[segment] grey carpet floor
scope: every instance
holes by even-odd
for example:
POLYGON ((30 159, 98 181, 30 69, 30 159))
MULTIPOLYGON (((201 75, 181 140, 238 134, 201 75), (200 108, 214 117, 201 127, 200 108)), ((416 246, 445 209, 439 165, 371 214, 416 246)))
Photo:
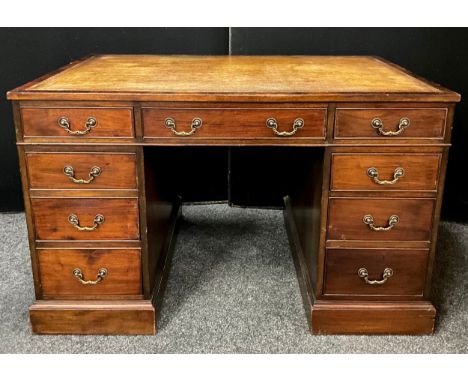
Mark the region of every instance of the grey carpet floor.
POLYGON ((468 226, 452 223, 441 223, 436 270, 434 277, 434 301, 438 309, 437 332, 431 336, 313 336, 309 334, 281 211, 271 210, 229 208, 225 205, 183 206, 183 217, 177 238, 172 266, 162 310, 159 333, 154 336, 46 336, 32 335, 28 320, 28 307, 34 300, 24 214, 0 214, 0 353, 466 353, 468 349, 468 226))

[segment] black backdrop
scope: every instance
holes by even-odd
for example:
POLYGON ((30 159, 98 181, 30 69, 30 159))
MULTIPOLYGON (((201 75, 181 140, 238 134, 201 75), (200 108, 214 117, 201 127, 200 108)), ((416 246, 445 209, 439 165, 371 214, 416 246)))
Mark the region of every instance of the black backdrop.
MULTIPOLYGON (((455 117, 453 136, 453 145, 450 156, 442 214, 444 218, 468 222, 468 190, 464 185, 463 179, 467 176, 468 156, 468 131, 463 125, 468 119, 468 102, 463 99, 468 90, 468 51, 465 47, 468 40, 468 29, 448 28, 231 28, 231 42, 228 28, 24 28, 1 28, 0 33, 0 92, 3 96, 6 91, 59 67, 74 59, 93 53, 229 54, 229 46, 232 54, 378 55, 403 66, 417 74, 439 83, 462 94, 462 103, 458 106, 455 117)), ((4 96, 0 98, 0 131, 3 137, 0 142, 0 211, 18 211, 23 209, 11 108, 4 96)))

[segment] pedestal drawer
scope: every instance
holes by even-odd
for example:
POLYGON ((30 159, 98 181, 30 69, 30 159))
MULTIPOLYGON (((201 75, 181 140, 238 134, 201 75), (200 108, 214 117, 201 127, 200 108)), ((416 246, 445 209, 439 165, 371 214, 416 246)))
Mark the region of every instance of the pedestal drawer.
POLYGON ((332 157, 332 169, 331 190, 336 191, 346 190, 347 191, 377 191, 400 190, 423 191, 436 191, 441 158, 441 154, 409 154, 405 153, 391 154, 386 153, 372 154, 342 154, 334 153, 332 157))
POLYGON ((434 203, 434 199, 424 198, 405 199, 391 198, 330 198, 329 213, 328 240, 335 240, 393 241, 430 241, 434 203))
POLYGON ((80 296, 85 299, 89 296, 128 295, 141 295, 141 258, 139 249, 39 249, 38 253, 42 290, 45 296, 55 296, 80 298, 80 296))
POLYGON ((21 107, 21 114, 24 133, 24 137, 66 137, 76 140, 81 140, 89 138, 129 138, 134 137, 133 122, 133 112, 131 108, 101 108, 79 107, 71 108, 63 107, 21 107))
POLYGON ((101 154, 92 152, 88 153, 83 152, 77 153, 35 153, 31 152, 26 154, 30 189, 136 189, 136 163, 135 154, 129 153, 111 153, 101 154))
POLYGON ((326 253, 326 271, 324 289, 324 295, 349 296, 422 296, 424 288, 427 268, 428 250, 422 249, 328 249, 326 253))
POLYGON ((137 198, 31 198, 32 209, 37 239, 42 240, 137 240, 139 236, 138 209, 137 198))
POLYGON ((442 139, 445 134, 445 130, 447 109, 443 108, 406 108, 337 108, 335 120, 335 138, 347 138, 390 139, 395 140, 409 138, 437 138, 442 139))
POLYGON ((285 138, 289 137, 300 138, 325 138, 326 118, 326 108, 318 108, 292 107, 290 108, 143 108, 144 137, 149 138, 155 137, 162 138, 172 138, 176 137, 185 138, 189 136, 193 138, 215 138, 219 139, 234 138, 285 138))

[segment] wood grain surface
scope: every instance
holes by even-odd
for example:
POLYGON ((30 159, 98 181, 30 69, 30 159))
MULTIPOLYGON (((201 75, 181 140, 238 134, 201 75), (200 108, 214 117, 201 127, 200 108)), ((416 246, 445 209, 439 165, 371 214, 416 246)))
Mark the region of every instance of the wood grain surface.
POLYGON ((420 299, 423 294, 428 256, 428 249, 418 250, 392 249, 326 249, 326 276, 324 288, 324 295, 337 297, 350 296, 357 298, 364 296, 374 296, 379 299, 391 296, 396 299, 406 296, 412 296, 420 299), (370 285, 357 275, 360 268, 367 268, 369 275, 368 280, 382 280, 382 275, 385 268, 393 269, 393 275, 382 285, 370 285))
POLYGON ((177 104, 172 108, 143 108, 143 125, 145 138, 179 138, 164 123, 166 118, 171 117, 176 121, 176 127, 177 131, 187 132, 191 130, 191 123, 194 118, 200 118, 204 122, 190 138, 274 138, 286 141, 291 138, 325 138, 326 122, 326 108, 306 108, 299 106, 288 108, 255 108, 255 104, 250 108, 209 108, 209 104, 202 108, 177 108, 177 104), (293 130, 293 123, 296 118, 304 119, 304 125, 292 137, 281 137, 275 134, 272 129, 265 125, 268 118, 275 118, 280 132, 289 132, 293 130))
POLYGON ((150 301, 101 301, 97 302, 91 301, 37 301, 30 307, 30 318, 33 332, 41 334, 74 334, 137 335, 152 335, 156 333, 156 326, 155 311, 150 301))
POLYGON ((101 154, 93 152, 86 152, 74 153, 66 152, 58 153, 44 152, 38 153, 30 152, 26 154, 27 166, 30 188, 35 189, 75 189, 79 190, 92 189, 136 189, 137 185, 136 178, 136 159, 134 153, 111 153, 101 154), (93 167, 98 166, 101 170, 100 175, 95 177, 91 183, 87 184, 78 184, 71 181, 69 177, 65 175, 63 169, 67 166, 71 166, 74 171, 74 178, 88 180, 90 171, 93 167))
POLYGON ((376 138, 396 140, 411 138, 437 138, 441 139, 444 137, 447 112, 447 108, 417 109, 400 109, 392 108, 390 104, 388 108, 371 108, 373 107, 359 109, 351 108, 338 108, 336 112, 335 123, 335 138, 376 138), (389 137, 381 135, 378 130, 372 127, 371 123, 374 118, 379 118, 383 123, 384 131, 394 131, 398 130, 399 122, 401 118, 409 118, 410 124, 401 134, 389 137))
POLYGON ((102 107, 98 108, 80 107, 71 108, 61 107, 21 107, 21 114, 23 123, 24 137, 66 137, 71 140, 76 141, 80 141, 92 138, 103 138, 107 137, 116 138, 129 138, 134 136, 133 125, 133 118, 132 109, 128 108, 108 108, 102 107), (75 131, 79 130, 83 131, 89 117, 94 117, 97 121, 97 125, 90 130, 90 132, 84 135, 72 135, 59 125, 58 121, 60 117, 65 117, 69 120, 70 126, 70 130, 75 131))
POLYGON ((138 208, 137 198, 32 198, 32 208, 36 230, 36 238, 40 240, 135 240, 139 238, 138 208), (75 214, 79 219, 80 226, 93 227, 93 220, 97 214, 103 214, 105 221, 93 231, 78 231, 68 220, 69 214, 75 214))
POLYGON ((428 302, 393 302, 389 303, 363 302, 349 302, 317 301, 312 310, 312 333, 321 335, 326 334, 386 334, 413 335, 432 334, 434 330, 436 310, 433 305, 428 302))
POLYGON ((381 153, 375 152, 371 154, 333 154, 332 159, 332 167, 331 190, 362 191, 397 191, 401 190, 426 191, 436 191, 441 158, 442 154, 417 154, 399 153, 395 154, 381 153), (378 180, 393 181, 395 170, 401 167, 404 171, 404 175, 393 184, 377 184, 368 174, 368 168, 374 168, 378 170, 378 180))
POLYGON ((44 296, 58 296, 65 298, 75 297, 85 299, 91 295, 105 296, 110 295, 134 295, 141 294, 141 263, 140 250, 132 249, 39 249, 38 254, 42 287, 44 296), (83 285, 73 274, 74 268, 78 268, 82 271, 84 280, 96 280, 99 269, 103 268, 107 269, 107 274, 101 282, 95 285, 83 285))
POLYGON ((328 240, 344 240, 389 241, 425 241, 429 242, 432 225, 432 218, 435 199, 422 199, 348 198, 330 198, 328 228, 328 240), (399 221, 390 231, 373 231, 363 221, 364 215, 373 215, 375 227, 387 227, 390 216, 395 215, 399 216, 399 221))

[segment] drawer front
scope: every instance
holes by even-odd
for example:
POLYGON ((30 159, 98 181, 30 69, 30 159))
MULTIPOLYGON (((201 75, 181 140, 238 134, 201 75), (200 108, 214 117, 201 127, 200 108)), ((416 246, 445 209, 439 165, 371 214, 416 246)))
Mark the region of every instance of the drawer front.
POLYGON ((179 136, 170 128, 166 126, 166 118, 172 118, 175 124, 174 130, 180 133, 189 133, 191 138, 217 138, 221 139, 236 138, 276 138, 280 139, 295 138, 325 138, 326 120, 326 108, 295 108, 273 109, 262 108, 252 109, 247 108, 229 109, 218 108, 214 109, 144 108, 143 113, 144 133, 145 137, 172 138, 176 137, 185 138, 189 136, 179 136), (284 133, 289 134, 284 136, 277 135, 272 127, 267 127, 267 122, 270 118, 275 119, 271 123, 280 134, 284 133), (192 128, 192 121, 198 117, 201 121, 201 126, 197 128, 192 128), (297 119, 302 119, 303 125, 297 128, 295 134, 294 123, 297 119))
POLYGON ((400 190, 436 191, 441 158, 441 154, 390 154, 383 153, 379 154, 333 154, 332 159, 332 173, 331 190, 364 191, 370 190, 375 191, 400 190))
POLYGON ((137 295, 142 293, 140 249, 135 249, 39 249, 38 256, 43 294, 51 296, 81 296, 85 297, 91 295, 137 295))
POLYGON ((29 180, 30 188, 37 189, 136 189, 137 185, 136 180, 136 165, 135 154, 130 153, 126 154, 68 153, 26 153, 27 165, 27 169, 29 180))
POLYGON ((333 295, 390 296, 422 296, 424 288, 428 258, 428 250, 414 250, 400 249, 396 250, 380 249, 328 249, 326 253, 326 273, 324 287, 324 295, 333 295))
POLYGON ((25 138, 30 137, 65 137, 76 140, 85 140, 89 138, 129 138, 134 137, 133 122, 132 108, 36 108, 22 107, 21 114, 25 138))
POLYGON ((135 240, 139 238, 138 208, 137 198, 32 198, 31 201, 37 239, 42 240, 135 240), (77 226, 88 230, 78 230, 77 226), (72 219, 73 214, 77 219, 72 219))
POLYGON ((380 198, 330 198, 329 213, 328 240, 399 241, 430 241, 434 203, 434 199, 402 199, 380 198), (373 224, 366 218, 367 225, 364 221, 365 216, 372 217, 373 224), (399 221, 390 218, 397 215, 399 221), (384 227, 388 230, 380 230, 384 227))
POLYGON ((341 108, 336 109, 335 126, 335 138, 347 138, 390 139, 395 140, 409 138, 434 138, 443 139, 445 132, 447 109, 441 108, 415 109, 399 109, 373 108, 369 109, 341 108), (405 127, 403 119, 409 120, 409 125, 405 127), (383 135, 390 132, 398 135, 383 135))

